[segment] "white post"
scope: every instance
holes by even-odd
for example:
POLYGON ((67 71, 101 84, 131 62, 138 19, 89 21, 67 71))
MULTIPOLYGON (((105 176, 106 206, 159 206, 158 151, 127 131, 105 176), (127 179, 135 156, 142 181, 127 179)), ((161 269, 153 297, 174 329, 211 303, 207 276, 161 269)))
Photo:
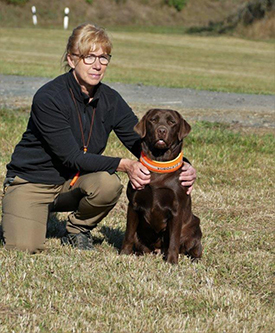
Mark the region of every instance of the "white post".
POLYGON ((69 18, 68 13, 69 15, 69 9, 67 6, 64 11, 64 28, 65 30, 68 29, 69 18))
POLYGON ((37 20, 36 11, 36 7, 34 6, 33 5, 31 9, 32 11, 33 16, 32 14, 33 23, 35 25, 37 25, 37 20))

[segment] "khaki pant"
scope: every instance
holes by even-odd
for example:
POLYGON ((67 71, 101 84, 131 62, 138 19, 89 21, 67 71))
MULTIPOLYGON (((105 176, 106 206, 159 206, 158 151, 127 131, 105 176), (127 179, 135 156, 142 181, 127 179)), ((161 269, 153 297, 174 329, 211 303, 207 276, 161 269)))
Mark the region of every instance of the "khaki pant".
POLYGON ((67 231, 71 233, 77 233, 93 229, 108 213, 116 204, 122 191, 122 185, 119 178, 116 174, 111 175, 106 172, 97 172, 80 176, 75 184, 71 189, 69 188, 70 180, 66 181, 63 185, 51 185, 31 183, 16 176, 6 189, 4 195, 2 208, 3 212, 2 219, 2 225, 5 244, 6 249, 10 249, 15 248, 32 253, 43 251, 46 237, 47 222, 49 213, 54 212, 66 211, 71 212, 68 217, 67 227, 67 231))

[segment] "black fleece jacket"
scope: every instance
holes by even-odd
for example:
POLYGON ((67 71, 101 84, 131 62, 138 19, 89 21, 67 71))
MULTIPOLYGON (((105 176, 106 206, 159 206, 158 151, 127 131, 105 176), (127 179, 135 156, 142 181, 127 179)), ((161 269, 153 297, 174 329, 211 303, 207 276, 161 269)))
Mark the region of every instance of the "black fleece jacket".
POLYGON ((85 173, 101 171, 106 171, 111 174, 115 172, 120 161, 119 157, 110 157, 102 155, 106 146, 109 135, 112 129, 122 142, 137 158, 140 154, 140 137, 132 130, 138 120, 128 105, 118 93, 103 83, 98 84, 93 100, 89 104, 89 97, 83 93, 71 70, 46 84, 38 90, 34 97, 30 116, 27 128, 20 141, 15 148, 11 161, 7 166, 7 177, 18 176, 30 182, 49 184, 62 184, 65 180, 69 179, 78 171, 85 173), (70 90, 72 90, 81 116, 85 141, 87 145, 93 109, 95 107, 95 115, 92 133, 87 153, 83 154, 83 143, 77 111, 70 90))

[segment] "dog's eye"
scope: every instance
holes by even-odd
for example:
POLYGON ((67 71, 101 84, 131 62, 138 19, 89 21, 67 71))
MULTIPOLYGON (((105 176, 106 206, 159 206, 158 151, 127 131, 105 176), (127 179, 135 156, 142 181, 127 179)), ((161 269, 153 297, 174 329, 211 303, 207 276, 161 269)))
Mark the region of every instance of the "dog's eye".
POLYGON ((151 118, 150 121, 154 123, 156 123, 157 119, 155 118, 151 118))
POLYGON ((176 123, 176 121, 172 119, 170 119, 167 121, 168 125, 172 125, 176 123))

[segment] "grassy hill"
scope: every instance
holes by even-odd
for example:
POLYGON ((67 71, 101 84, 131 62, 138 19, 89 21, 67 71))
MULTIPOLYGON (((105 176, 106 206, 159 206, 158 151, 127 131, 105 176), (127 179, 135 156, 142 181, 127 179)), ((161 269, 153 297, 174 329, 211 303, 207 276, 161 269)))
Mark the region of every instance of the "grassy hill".
POLYGON ((0 26, 5 27, 28 27, 32 26, 32 19, 31 8, 34 4, 37 9, 38 27, 59 27, 63 25, 64 8, 69 6, 70 10, 69 18, 70 20, 70 28, 84 21, 90 21, 109 28, 124 29, 141 29, 157 31, 187 32, 186 31, 228 32, 252 38, 275 38, 275 0, 187 0, 185 5, 180 12, 174 7, 168 5, 169 0, 61 0, 57 1, 51 0, 0 0, 0 26), (269 6, 269 8, 262 17, 257 14, 263 6, 269 6), (259 7, 255 14, 250 7, 254 2, 259 7), (20 5, 9 4, 12 3, 24 2, 20 5), (229 25, 233 20, 234 26, 229 25))

